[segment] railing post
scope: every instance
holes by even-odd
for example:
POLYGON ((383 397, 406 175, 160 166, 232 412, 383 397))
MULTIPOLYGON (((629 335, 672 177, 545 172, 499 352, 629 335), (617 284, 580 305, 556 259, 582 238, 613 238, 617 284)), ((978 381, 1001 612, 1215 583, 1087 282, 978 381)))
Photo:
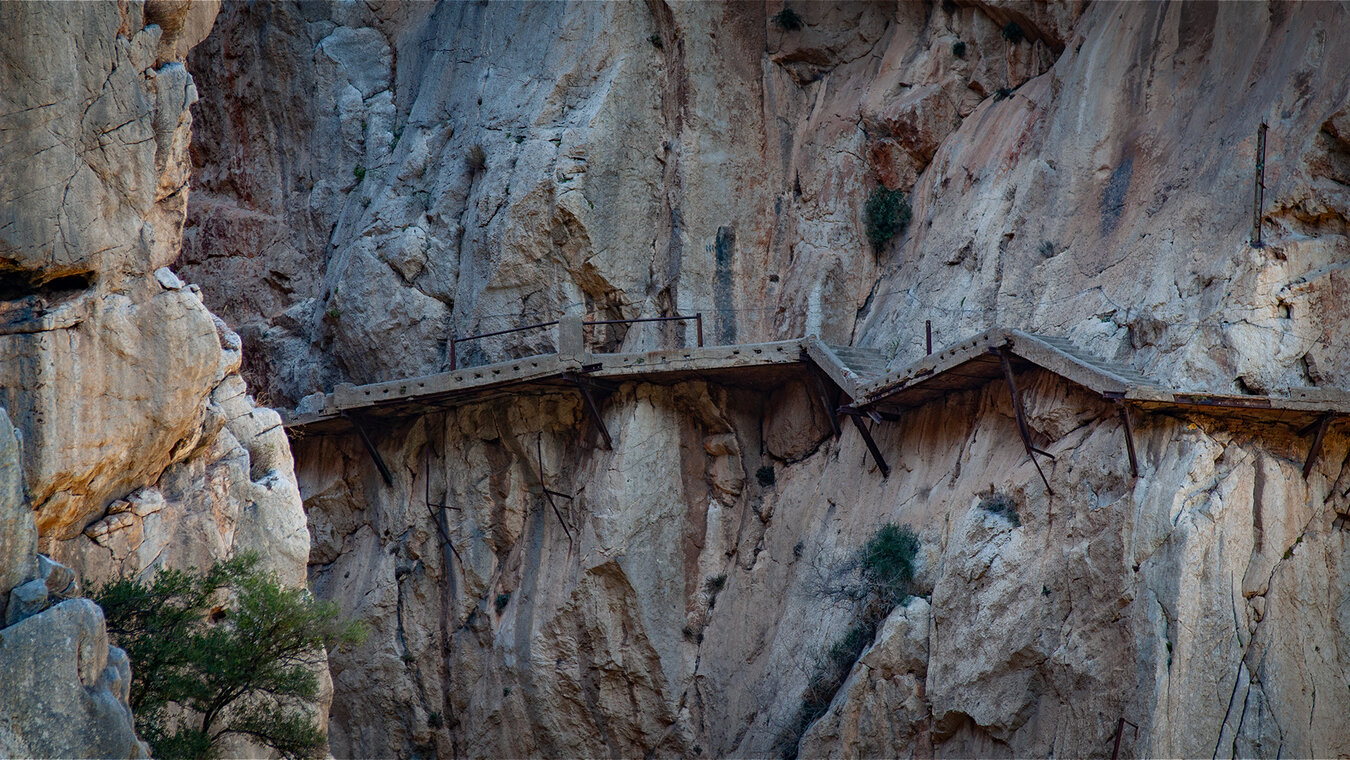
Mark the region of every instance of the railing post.
POLYGON ((931 320, 925 320, 926 342, 926 351, 928 355, 932 355, 932 325, 931 320))
POLYGON ((452 334, 449 341, 449 367, 452 372, 457 369, 456 348, 456 337, 452 334))
POLYGON ((584 358, 585 348, 585 343, 583 331, 583 320, 581 315, 572 314, 561 317, 558 321, 558 333, 557 350, 559 355, 565 357, 573 357, 580 360, 584 358))
POLYGON ((696 313, 695 318, 696 324, 697 346, 701 348, 704 345, 702 313, 696 313))

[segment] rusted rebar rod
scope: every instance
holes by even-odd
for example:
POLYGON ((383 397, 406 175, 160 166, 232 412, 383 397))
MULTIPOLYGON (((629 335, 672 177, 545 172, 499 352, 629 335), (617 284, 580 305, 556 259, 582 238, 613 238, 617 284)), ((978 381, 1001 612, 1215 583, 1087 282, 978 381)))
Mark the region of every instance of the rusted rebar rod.
POLYGON ((1264 186, 1265 158, 1267 125, 1263 123, 1259 125, 1256 152, 1256 167, 1254 183, 1254 196, 1252 246, 1258 248, 1262 247, 1262 221, 1264 186))

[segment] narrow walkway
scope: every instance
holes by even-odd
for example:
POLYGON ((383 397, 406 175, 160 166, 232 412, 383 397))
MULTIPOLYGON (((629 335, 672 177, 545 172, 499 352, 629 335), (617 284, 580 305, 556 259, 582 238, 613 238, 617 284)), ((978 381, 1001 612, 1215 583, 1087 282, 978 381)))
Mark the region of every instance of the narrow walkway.
POLYGON ((637 353, 594 354, 585 349, 581 321, 564 319, 557 324, 559 352, 414 378, 357 386, 343 384, 321 398, 312 397, 295 413, 284 415, 286 428, 294 434, 340 433, 355 429, 368 441, 363 425, 378 418, 405 417, 503 397, 564 391, 580 392, 607 444, 611 442, 600 412, 596 394, 624 381, 669 384, 698 380, 729 386, 774 389, 792 380, 802 380, 825 409, 838 435, 837 418, 851 417, 884 475, 890 471, 863 420, 898 420, 900 413, 950 394, 975 389, 1002 378, 1011 393, 1022 439, 1028 455, 1045 454, 1033 445, 1017 388, 1017 374, 1032 367, 1047 370, 1118 405, 1126 432, 1126 442, 1132 470, 1139 470, 1132 438, 1131 410, 1185 409, 1190 411, 1223 410, 1224 414, 1304 425, 1299 434, 1314 435, 1303 474, 1309 474, 1332 419, 1350 413, 1350 394, 1343 390, 1298 389, 1283 397, 1195 393, 1165 388, 1127 367, 1092 356, 1066 340, 998 327, 900 368, 889 368, 883 355, 874 349, 829 345, 814 337, 766 343, 676 349, 637 353))

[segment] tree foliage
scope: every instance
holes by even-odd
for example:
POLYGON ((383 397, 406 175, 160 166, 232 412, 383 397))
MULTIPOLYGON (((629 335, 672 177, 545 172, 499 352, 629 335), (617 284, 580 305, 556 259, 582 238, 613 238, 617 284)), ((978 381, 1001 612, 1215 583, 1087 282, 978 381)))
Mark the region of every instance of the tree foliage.
POLYGON ((869 194, 865 204, 865 223, 867 235, 875 250, 880 250, 884 244, 907 227, 911 219, 911 208, 906 195, 902 190, 890 190, 884 187, 878 187, 869 194))
POLYGON ((322 756, 324 736, 303 705, 317 697, 316 663, 324 649, 359 641, 365 632, 360 624, 340 621, 336 605, 313 598, 304 588, 285 588, 273 575, 259 570, 257 555, 248 554, 215 564, 204 572, 161 569, 149 583, 125 578, 101 587, 94 599, 103 607, 111 640, 129 653, 133 676, 129 698, 139 734, 150 743, 156 758, 215 758, 221 738, 240 734, 291 759, 322 756))
POLYGON ((790 7, 786 5, 780 11, 771 18, 774 24, 784 31, 793 31, 800 30, 804 25, 802 18, 790 7))

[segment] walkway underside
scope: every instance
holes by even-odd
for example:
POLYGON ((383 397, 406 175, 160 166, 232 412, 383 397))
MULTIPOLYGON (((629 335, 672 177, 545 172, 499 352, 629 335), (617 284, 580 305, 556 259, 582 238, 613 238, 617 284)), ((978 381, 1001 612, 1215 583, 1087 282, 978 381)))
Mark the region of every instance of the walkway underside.
MULTIPOLYGON (((557 392, 579 392, 604 431, 594 391, 605 391, 627 381, 668 385, 697 380, 720 385, 771 390, 798 379, 826 406, 840 405, 827 416, 851 415, 884 474, 889 471, 861 420, 865 416, 879 421, 954 393, 976 389, 1001 379, 1008 384, 1028 454, 1034 453, 1017 390, 1017 376, 1028 368, 1042 368, 1120 405, 1129 435, 1129 409, 1204 411, 1304 426, 1301 432, 1314 434, 1305 474, 1311 467, 1327 428, 1335 416, 1350 413, 1350 393, 1337 389, 1298 389, 1282 396, 1207 394, 1165 388, 1123 366, 1091 356, 1065 340, 997 327, 903 367, 891 369, 878 351, 866 348, 831 346, 813 337, 768 343, 611 354, 549 354, 414 378, 356 386, 343 384, 304 411, 286 416, 285 425, 292 433, 315 434, 351 431, 356 421, 412 416, 505 397, 557 392)), ((1137 469, 1130 440, 1132 468, 1137 469)))

